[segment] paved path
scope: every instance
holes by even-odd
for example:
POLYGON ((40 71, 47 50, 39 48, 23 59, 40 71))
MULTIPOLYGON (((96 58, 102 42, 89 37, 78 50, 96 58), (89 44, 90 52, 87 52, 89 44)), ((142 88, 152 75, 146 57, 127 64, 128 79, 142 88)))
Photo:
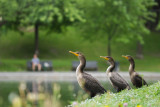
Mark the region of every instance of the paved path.
MULTIPOLYGON (((76 81, 76 76, 75 72, 0 72, 0 81, 76 81)), ((139 74, 143 74, 143 75, 146 80, 156 81, 160 80, 160 73, 154 72, 139 72, 139 74)), ((102 81, 108 81, 107 77, 105 72, 87 72, 89 73, 99 80, 102 81)), ((127 72, 119 72, 119 74, 123 76, 126 80, 130 80, 129 75, 129 73, 127 72)))

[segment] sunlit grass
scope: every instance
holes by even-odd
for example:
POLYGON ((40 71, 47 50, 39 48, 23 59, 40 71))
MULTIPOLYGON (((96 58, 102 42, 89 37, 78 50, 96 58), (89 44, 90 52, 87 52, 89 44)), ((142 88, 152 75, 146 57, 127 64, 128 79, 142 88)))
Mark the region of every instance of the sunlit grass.
POLYGON ((76 106, 78 105, 78 107, 124 107, 122 106, 127 107, 156 107, 160 106, 160 87, 160 82, 158 82, 154 84, 147 87, 145 86, 141 88, 137 89, 133 89, 128 91, 129 90, 125 90, 119 93, 115 93, 109 92, 101 96, 97 96, 91 99, 88 99, 78 104, 76 106), (127 106, 124 106, 125 105, 127 106))

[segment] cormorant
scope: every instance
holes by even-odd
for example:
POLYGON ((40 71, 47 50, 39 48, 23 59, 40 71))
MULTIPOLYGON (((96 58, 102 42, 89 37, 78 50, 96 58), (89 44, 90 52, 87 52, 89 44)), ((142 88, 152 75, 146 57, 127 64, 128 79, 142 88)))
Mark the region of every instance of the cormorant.
POLYGON ((109 60, 107 61, 111 64, 110 65, 107 69, 106 72, 111 84, 112 84, 112 85, 116 90, 118 92, 122 90, 126 89, 130 90, 131 88, 129 84, 125 81, 126 80, 122 78, 117 72, 113 72, 113 70, 115 67, 115 63, 112 57, 108 56, 101 56, 99 57, 106 59, 104 60, 109 60))
POLYGON ((135 70, 135 64, 134 59, 130 56, 129 55, 123 56, 123 55, 121 56, 127 59, 128 59, 129 63, 130 61, 129 72, 132 84, 138 88, 142 87, 143 85, 147 85, 148 87, 148 85, 144 79, 136 72, 135 72, 134 68, 135 70))
POLYGON ((83 71, 85 67, 86 63, 86 61, 85 57, 82 53, 78 52, 74 52, 70 51, 69 52, 75 55, 76 57, 77 55, 80 61, 80 64, 78 66, 76 70, 76 76, 79 84, 81 88, 87 92, 90 96, 91 97, 93 97, 97 95, 98 94, 102 94, 106 92, 106 91, 102 85, 98 82, 98 80, 91 75, 83 71))

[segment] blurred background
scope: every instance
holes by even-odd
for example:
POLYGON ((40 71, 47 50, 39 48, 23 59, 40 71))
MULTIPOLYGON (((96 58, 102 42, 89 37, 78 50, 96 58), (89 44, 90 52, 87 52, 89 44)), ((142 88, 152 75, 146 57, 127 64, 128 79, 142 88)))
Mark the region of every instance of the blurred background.
MULTIPOLYGON (((136 71, 149 72, 159 72, 160 70, 160 26, 160 1, 158 0, 103 0, 29 0, 0 0, 0 71, 3 78, 4 72, 8 75, 7 73, 11 73, 16 72, 20 73, 24 72, 26 76, 28 71, 28 63, 26 63, 32 59, 34 53, 37 53, 41 61, 49 61, 52 67, 51 72, 61 72, 61 74, 72 71, 73 61, 78 60, 76 57, 68 53, 68 51, 80 51, 85 55, 87 60, 96 61, 98 66, 97 72, 103 72, 104 74, 108 66, 105 61, 99 58, 99 56, 112 56, 118 64, 119 69, 118 70, 123 72, 128 71, 129 62, 120 56, 123 55, 132 55, 135 59, 136 67, 136 71)), ((0 86, 0 106, 7 107, 52 107, 53 105, 59 107, 70 104, 74 101, 80 101, 89 97, 79 88, 76 80, 71 82, 55 82, 51 80, 49 82, 39 81, 8 81, 1 79, 0 86)), ((108 84, 103 81, 106 88, 114 91, 111 87, 107 88, 108 84)))

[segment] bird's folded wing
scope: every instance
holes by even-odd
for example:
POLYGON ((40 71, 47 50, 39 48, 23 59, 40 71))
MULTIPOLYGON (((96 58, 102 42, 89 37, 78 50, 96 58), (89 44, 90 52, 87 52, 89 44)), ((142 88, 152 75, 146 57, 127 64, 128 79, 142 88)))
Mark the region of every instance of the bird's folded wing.
POLYGON ((116 86, 122 88, 126 88, 126 87, 128 84, 125 79, 124 79, 117 73, 116 72, 112 73, 112 76, 110 78, 111 82, 116 86))
POLYGON ((136 81, 136 82, 140 84, 147 85, 146 81, 138 74, 135 75, 136 81))
POLYGON ((99 81, 95 79, 97 78, 95 78, 89 74, 86 73, 86 74, 82 76, 85 78, 85 87, 86 89, 92 91, 90 92, 103 93, 107 91, 103 88, 103 86, 98 82, 99 81))

